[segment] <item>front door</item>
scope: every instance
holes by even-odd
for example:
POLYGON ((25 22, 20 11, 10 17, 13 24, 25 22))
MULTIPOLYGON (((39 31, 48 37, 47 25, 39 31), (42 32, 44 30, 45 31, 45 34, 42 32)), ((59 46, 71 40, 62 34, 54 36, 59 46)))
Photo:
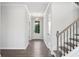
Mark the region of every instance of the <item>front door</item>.
POLYGON ((43 18, 41 17, 34 17, 31 19, 32 23, 32 39, 43 39, 43 18))

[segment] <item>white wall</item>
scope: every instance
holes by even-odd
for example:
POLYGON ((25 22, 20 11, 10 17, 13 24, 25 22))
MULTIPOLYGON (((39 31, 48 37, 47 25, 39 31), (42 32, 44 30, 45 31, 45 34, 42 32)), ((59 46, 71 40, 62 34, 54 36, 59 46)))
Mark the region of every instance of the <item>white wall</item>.
POLYGON ((77 13, 79 13, 79 9, 75 7, 73 3, 69 2, 58 2, 60 3, 55 2, 53 3, 52 4, 52 54, 54 49, 55 51, 56 49, 56 31, 59 31, 60 32, 64 29, 75 20, 78 18, 79 14, 77 13))
POLYGON ((12 6, 8 4, 9 5, 3 5, 2 8, 2 12, 1 10, 2 14, 2 39, 1 44, 2 44, 1 48, 4 49, 2 48, 7 49, 22 49, 26 48, 26 43, 28 43, 29 36, 29 32, 28 29, 29 31, 28 26, 29 28, 28 24, 29 24, 27 20, 28 20, 28 17, 25 7, 24 7, 20 5, 21 6, 13 5, 12 6))
POLYGON ((0 49, 1 47, 1 2, 0 4, 0 49))
MULTIPOLYGON (((51 4, 49 4, 44 14, 44 19, 43 19, 43 32, 44 32, 44 41, 47 47, 52 51, 52 40, 51 40, 51 35, 52 35, 51 30, 52 29, 50 25, 50 33, 49 33, 49 22, 51 22, 52 18, 51 16, 52 16, 52 13, 51 13, 52 10, 51 10, 51 4)), ((50 24, 51 25, 51 24, 50 24)))

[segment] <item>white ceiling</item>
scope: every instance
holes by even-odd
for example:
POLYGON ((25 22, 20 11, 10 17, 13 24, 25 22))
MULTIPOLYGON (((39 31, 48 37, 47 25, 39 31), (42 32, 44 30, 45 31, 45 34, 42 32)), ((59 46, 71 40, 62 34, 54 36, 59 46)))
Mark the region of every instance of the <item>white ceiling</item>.
POLYGON ((5 5, 3 4, 8 5, 6 4, 13 5, 27 5, 28 9, 31 14, 37 15, 38 14, 39 15, 43 13, 44 13, 45 9, 46 10, 48 3, 49 2, 9 2, 11 3, 7 2, 6 3, 4 2, 1 4, 5 5))
POLYGON ((45 10, 48 4, 48 2, 30 2, 26 4, 28 5, 27 6, 31 14, 32 13, 43 13, 45 10))

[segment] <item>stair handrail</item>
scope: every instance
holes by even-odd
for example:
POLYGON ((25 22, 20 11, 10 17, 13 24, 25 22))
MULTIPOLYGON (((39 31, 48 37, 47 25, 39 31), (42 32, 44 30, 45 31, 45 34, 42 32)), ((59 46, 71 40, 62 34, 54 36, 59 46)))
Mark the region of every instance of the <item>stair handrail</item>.
POLYGON ((62 30, 64 31, 59 32, 59 36, 60 35, 65 31, 76 22, 79 21, 79 18, 76 19, 76 20, 64 29, 62 30))

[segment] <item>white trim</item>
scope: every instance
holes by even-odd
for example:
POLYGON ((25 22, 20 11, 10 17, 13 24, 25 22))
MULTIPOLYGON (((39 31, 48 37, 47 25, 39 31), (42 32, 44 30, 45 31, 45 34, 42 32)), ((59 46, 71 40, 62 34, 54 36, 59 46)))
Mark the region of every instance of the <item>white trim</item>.
POLYGON ((51 4, 52 3, 48 3, 47 8, 46 8, 44 13, 42 14, 45 15, 48 9, 51 4))
POLYGON ((24 6, 27 11, 30 16, 31 14, 27 6, 28 5, 24 5, 24 6))
POLYGON ((32 30, 31 32, 31 15, 29 15, 29 40, 31 40, 32 39, 31 34, 32 30))
POLYGON ((21 48, 23 47, 1 47, 0 49, 26 49, 26 47, 21 48))

